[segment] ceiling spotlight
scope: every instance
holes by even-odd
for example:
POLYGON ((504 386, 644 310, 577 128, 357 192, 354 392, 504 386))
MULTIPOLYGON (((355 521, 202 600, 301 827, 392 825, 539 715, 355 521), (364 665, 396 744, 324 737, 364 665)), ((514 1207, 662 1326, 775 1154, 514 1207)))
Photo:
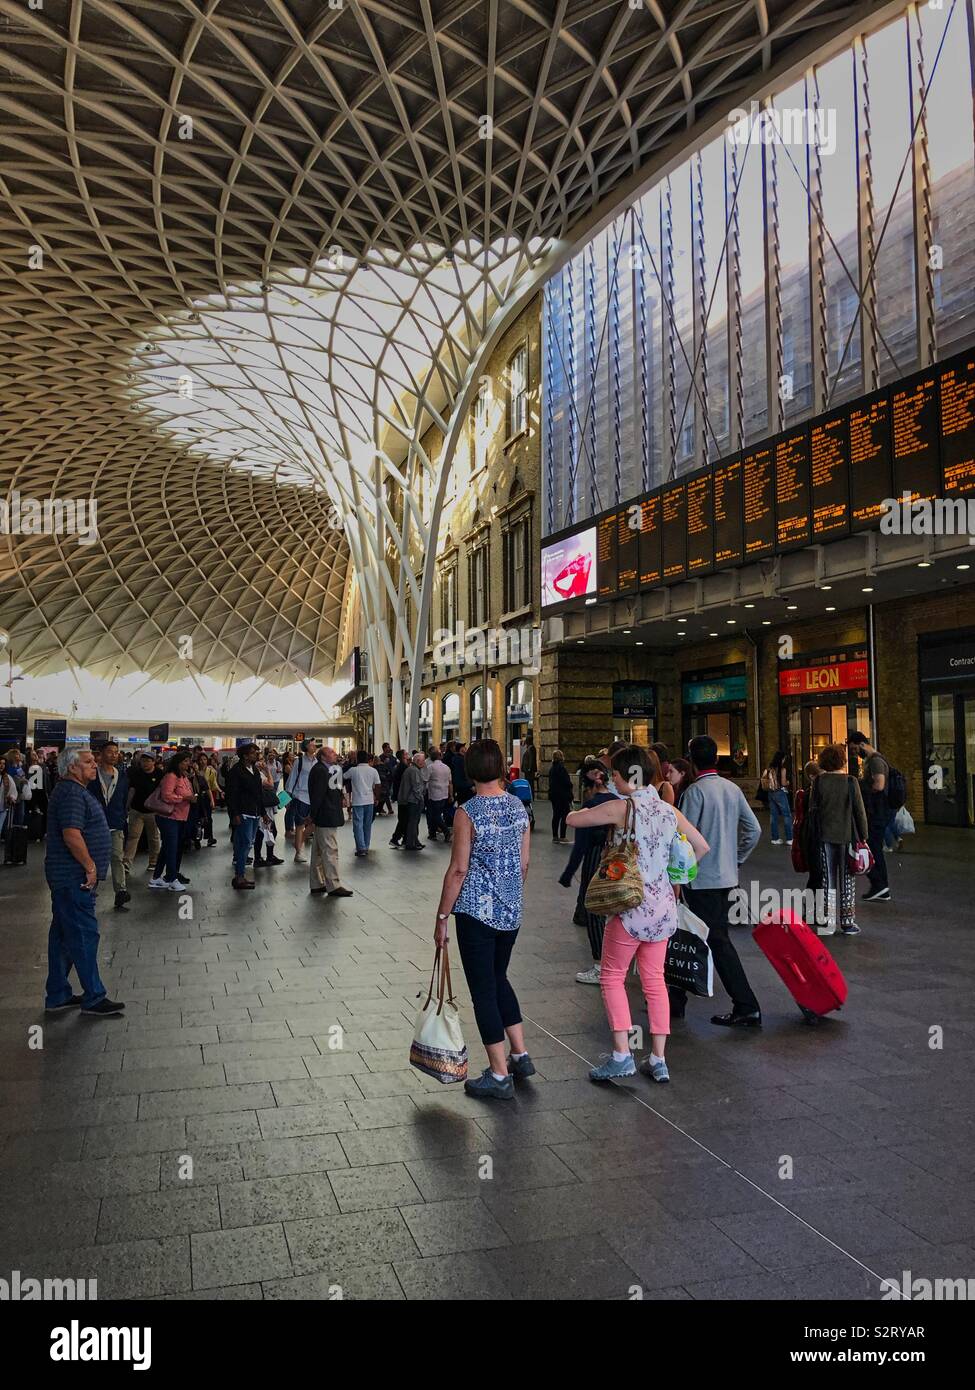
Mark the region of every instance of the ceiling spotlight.
POLYGON ((753 603, 747 603, 743 606, 747 609, 754 609, 756 605, 753 603))
POLYGON ((956 566, 956 570, 965 571, 970 569, 970 565, 967 563, 961 563, 956 566))
POLYGON ((627 630, 623 630, 623 635, 628 635, 632 634, 630 629, 625 629, 627 630))
POLYGON ((787 611, 797 611, 798 605, 792 604, 787 606, 787 611))
POLYGON ((713 638, 713 637, 717 637, 719 634, 715 631, 709 633, 709 636, 713 638))
POLYGON ((644 642, 642 641, 638 641, 634 644, 637 646, 643 646, 644 642))
POLYGON ((874 592, 874 588, 867 586, 869 587, 863 587, 861 591, 864 593, 870 593, 874 592))
POLYGON ((686 617, 682 617, 677 619, 677 620, 679 624, 683 624, 687 622, 687 621, 686 617))
POLYGON ((763 620, 762 625, 768 626, 771 625, 771 620, 763 620))
POLYGON ((830 585, 824 585, 826 584, 820 586, 822 591, 830 591, 833 587, 830 585))
POLYGON ((831 613, 836 611, 835 606, 827 606, 825 611, 831 613))
POLYGON ((931 567, 931 562, 923 561, 918 563, 917 568, 926 568, 931 567))

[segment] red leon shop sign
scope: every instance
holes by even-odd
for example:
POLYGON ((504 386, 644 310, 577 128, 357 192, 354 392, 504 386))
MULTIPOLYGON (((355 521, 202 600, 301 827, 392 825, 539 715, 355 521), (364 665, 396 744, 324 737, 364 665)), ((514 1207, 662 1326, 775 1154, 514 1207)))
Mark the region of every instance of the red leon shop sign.
POLYGON ((779 672, 779 693, 783 696, 796 696, 833 693, 866 689, 869 685, 868 664, 867 660, 856 660, 788 669, 779 672))

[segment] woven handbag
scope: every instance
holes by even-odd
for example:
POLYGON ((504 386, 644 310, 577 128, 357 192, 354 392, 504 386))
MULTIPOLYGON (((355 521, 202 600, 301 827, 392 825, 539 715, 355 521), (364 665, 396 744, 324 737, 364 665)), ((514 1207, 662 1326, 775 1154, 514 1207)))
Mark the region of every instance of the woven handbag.
POLYGON ((635 813, 632 801, 628 799, 625 819, 618 841, 611 838, 604 849, 599 864, 588 885, 584 899, 587 910, 596 915, 611 917, 639 906, 644 899, 644 885, 638 862, 635 829, 635 813))
POLYGON ((459 1012, 452 994, 448 953, 446 945, 437 947, 428 995, 417 1016, 410 1052, 410 1065, 443 1083, 459 1082, 466 1079, 468 1072, 468 1054, 461 1027, 459 1012), (433 990, 437 981, 436 996, 433 990))

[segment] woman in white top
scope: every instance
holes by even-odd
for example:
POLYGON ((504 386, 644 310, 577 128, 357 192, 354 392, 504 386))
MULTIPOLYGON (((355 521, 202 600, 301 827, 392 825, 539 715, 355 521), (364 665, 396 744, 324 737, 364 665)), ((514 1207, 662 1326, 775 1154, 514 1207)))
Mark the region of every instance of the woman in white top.
POLYGON ((708 843, 681 813, 661 800, 653 785, 660 779, 660 763, 654 752, 632 745, 618 751, 611 760, 612 778, 620 798, 570 813, 568 823, 574 826, 608 825, 621 830, 631 805, 639 868, 644 884, 644 901, 634 908, 608 919, 604 935, 600 985, 613 1037, 613 1052, 606 1062, 589 1072, 592 1081, 606 1081, 635 1074, 636 1069, 630 1048, 631 1016, 624 982, 635 955, 647 1003, 652 1055, 640 1066, 656 1083, 669 1081, 664 1049, 670 1030, 670 1006, 663 973, 668 941, 677 928, 676 894, 668 875, 671 845, 678 832, 686 835, 698 859, 708 852, 708 843))
POLYGON ((7 771, 6 760, 0 756, 0 836, 7 830, 8 820, 12 825, 14 812, 18 799, 18 792, 16 784, 13 778, 7 771))

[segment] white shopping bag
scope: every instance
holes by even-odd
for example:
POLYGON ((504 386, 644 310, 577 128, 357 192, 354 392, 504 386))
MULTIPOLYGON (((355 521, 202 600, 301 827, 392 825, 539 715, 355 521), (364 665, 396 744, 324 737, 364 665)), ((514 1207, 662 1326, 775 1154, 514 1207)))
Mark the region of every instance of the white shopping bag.
POLYGON ((668 985, 699 997, 713 997, 713 959, 707 943, 709 933, 706 924, 681 900, 678 904, 678 929, 668 942, 665 964, 665 978, 668 985))
POLYGON ((437 948, 428 995, 417 1016, 410 1052, 410 1065, 444 1083, 464 1081, 468 1073, 468 1054, 462 1031, 459 1012, 452 994, 447 946, 437 948))

